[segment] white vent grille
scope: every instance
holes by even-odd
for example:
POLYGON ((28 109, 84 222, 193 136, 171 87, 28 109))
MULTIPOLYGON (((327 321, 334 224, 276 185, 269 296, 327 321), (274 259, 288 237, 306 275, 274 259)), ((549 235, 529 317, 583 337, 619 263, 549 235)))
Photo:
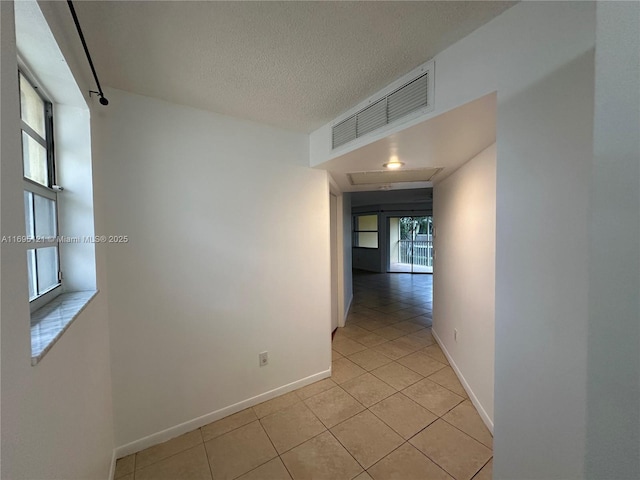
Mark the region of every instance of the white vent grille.
POLYGON ((367 133, 377 129, 387 124, 387 106, 386 99, 383 99, 370 106, 363 110, 355 116, 356 120, 356 124, 357 138, 367 133))
POLYGON ((332 135, 334 148, 339 145, 342 145, 353 140, 357 138, 356 127, 356 115, 345 120, 339 124, 333 127, 332 135))
POLYGON ((415 111, 432 106, 433 86, 433 62, 423 66, 401 80, 400 86, 393 84, 378 95, 375 101, 369 101, 367 106, 360 108, 354 113, 341 120, 332 127, 332 149, 337 148, 378 129, 393 123, 415 111))
POLYGON ((419 108, 427 106, 428 94, 427 90, 428 82, 428 73, 427 73, 388 96, 387 100, 388 108, 388 123, 393 122, 400 118, 419 108))

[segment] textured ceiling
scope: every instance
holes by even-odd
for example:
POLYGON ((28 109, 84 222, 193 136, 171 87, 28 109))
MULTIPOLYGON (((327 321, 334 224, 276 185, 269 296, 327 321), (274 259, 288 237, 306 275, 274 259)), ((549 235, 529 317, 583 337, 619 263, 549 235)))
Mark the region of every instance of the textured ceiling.
MULTIPOLYGON (((107 86, 297 131, 310 132, 329 121, 498 15, 515 2, 455 1, 433 2, 302 2, 77 1, 75 6, 103 86, 107 86)), ((56 2, 53 8, 66 9, 66 2, 56 2)))

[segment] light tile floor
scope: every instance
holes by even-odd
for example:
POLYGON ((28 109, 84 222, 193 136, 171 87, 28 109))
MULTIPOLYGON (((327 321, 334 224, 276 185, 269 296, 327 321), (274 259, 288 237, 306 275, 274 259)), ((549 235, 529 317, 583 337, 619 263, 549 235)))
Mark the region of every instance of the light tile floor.
POLYGON ((338 330, 333 341, 332 377, 257 405, 164 443, 117 460, 115 478, 122 480, 189 480, 193 479, 292 480, 313 479, 344 480, 418 480, 427 479, 484 480, 492 477, 492 438, 431 334, 432 300, 432 275, 423 275, 354 273, 354 299, 346 327, 338 330))

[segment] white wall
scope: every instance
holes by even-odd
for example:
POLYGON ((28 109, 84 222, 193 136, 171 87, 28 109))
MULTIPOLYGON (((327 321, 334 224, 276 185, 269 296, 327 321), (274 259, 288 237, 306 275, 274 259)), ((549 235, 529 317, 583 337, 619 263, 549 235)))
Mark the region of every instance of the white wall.
MULTIPOLYGON (((64 226, 64 235, 79 238, 90 236, 94 234, 93 184, 86 180, 92 178, 91 163, 86 160, 91 158, 91 136, 89 111, 85 108, 63 105, 56 105, 55 112, 57 122, 55 130, 55 145, 57 156, 65 161, 58 162, 56 172, 57 182, 65 188, 63 194, 58 195, 58 218, 60 225, 64 226)), ((95 290, 96 284, 95 243, 68 243, 60 245, 61 270, 64 276, 64 286, 66 291, 95 290)))
POLYGON ((587 269, 590 261, 587 249, 589 174, 592 155, 593 99, 593 54, 591 50, 579 56, 537 83, 500 104, 498 114, 496 289, 495 470, 496 478, 580 478, 584 475, 586 420, 588 287, 587 269))
POLYGON ((118 451, 124 453, 222 416, 220 410, 313 375, 328 375, 330 364, 330 296, 329 189, 326 173, 308 167, 308 137, 116 90, 108 90, 109 108, 103 110, 95 127, 104 161, 96 172, 105 194, 107 232, 130 237, 129 243, 109 246, 108 283, 116 441, 119 447, 173 427, 180 427, 118 451), (258 353, 269 351, 269 366, 258 367, 258 353))
MULTIPOLYGON (((595 4, 588 2, 521 2, 435 57, 435 110, 424 120, 497 90, 498 101, 497 148, 495 402, 494 478, 579 478, 584 474, 586 423, 588 290, 587 269, 589 262, 587 247, 589 172, 592 154, 593 97, 595 30, 595 4)), ((329 124, 310 135, 311 165, 330 159, 329 124)))
POLYGON ((493 428, 494 383, 495 285, 496 189, 496 148, 494 144, 476 156, 451 175, 434 186, 434 222, 436 230, 434 245, 436 252, 434 271, 433 331, 449 358, 453 367, 461 378, 486 423, 493 428), (457 340, 454 339, 454 329, 457 329, 457 340))
POLYGON ((587 450, 585 478, 640 479, 640 300, 640 152, 640 4, 636 2, 600 2, 597 7, 597 24, 594 137, 594 153, 590 201, 589 336, 587 403, 587 450))
MULTIPOLYGON (((2 477, 14 479, 55 478, 106 478, 109 473, 113 448, 111 385, 106 295, 104 291, 104 251, 98 248, 98 287, 101 291, 73 323, 37 366, 31 367, 29 310, 24 249, 21 245, 3 243, 1 247, 1 298, 2 466, 2 477)), ((24 231, 22 176, 16 53, 14 26, 13 3, 4 1, 0 5, 2 55, 0 73, 2 114, 1 131, 1 230, 3 235, 22 235, 24 231)), ((82 90, 88 90, 85 84, 81 84, 82 90)))

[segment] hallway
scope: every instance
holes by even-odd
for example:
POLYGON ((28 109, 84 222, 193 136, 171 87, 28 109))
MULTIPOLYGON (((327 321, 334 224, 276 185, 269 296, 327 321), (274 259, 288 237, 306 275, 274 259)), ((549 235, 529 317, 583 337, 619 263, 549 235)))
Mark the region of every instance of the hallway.
POLYGON ((293 480, 310 479, 344 480, 427 479, 484 480, 492 478, 492 439, 431 334, 432 298, 432 275, 376 274, 354 272, 354 299, 346 327, 338 330, 333 341, 332 377, 257 405, 164 443, 118 460, 115 478, 123 480, 162 479, 194 479, 293 480))

